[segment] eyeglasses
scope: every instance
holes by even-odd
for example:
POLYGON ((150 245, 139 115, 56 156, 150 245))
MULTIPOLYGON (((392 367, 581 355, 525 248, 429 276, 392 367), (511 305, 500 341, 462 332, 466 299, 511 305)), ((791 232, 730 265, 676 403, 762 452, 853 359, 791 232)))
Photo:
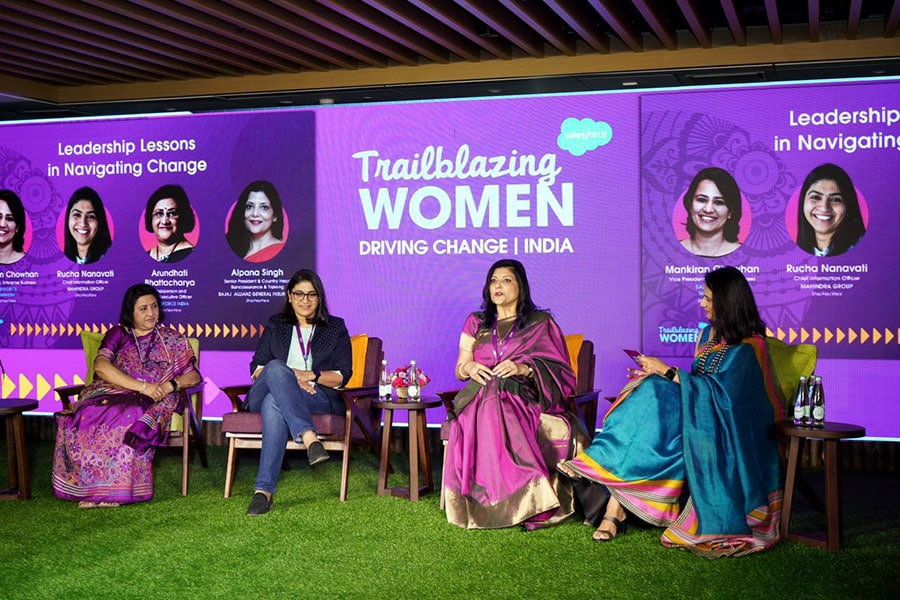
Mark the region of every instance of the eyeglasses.
POLYGON ((177 219, 179 216, 177 209, 171 209, 165 210, 160 209, 153 211, 152 216, 155 218, 160 219, 164 217, 167 217, 171 219, 177 219))
POLYGON ((305 293, 301 291, 291 291, 289 293, 292 298, 297 301, 302 301, 307 300, 311 302, 317 301, 318 297, 318 292, 312 291, 305 293))

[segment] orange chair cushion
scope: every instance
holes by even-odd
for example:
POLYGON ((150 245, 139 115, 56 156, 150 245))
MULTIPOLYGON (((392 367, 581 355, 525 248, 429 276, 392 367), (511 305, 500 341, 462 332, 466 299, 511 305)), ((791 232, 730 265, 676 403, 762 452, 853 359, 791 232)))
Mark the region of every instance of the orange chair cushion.
POLYGON ((584 334, 571 334, 565 336, 566 345, 568 351, 570 364, 575 374, 576 380, 577 382, 578 372, 578 357, 584 338, 584 334))
POLYGON ((352 375, 346 387, 361 387, 365 375, 365 371, 368 341, 368 334, 359 334, 351 337, 352 357, 352 375))

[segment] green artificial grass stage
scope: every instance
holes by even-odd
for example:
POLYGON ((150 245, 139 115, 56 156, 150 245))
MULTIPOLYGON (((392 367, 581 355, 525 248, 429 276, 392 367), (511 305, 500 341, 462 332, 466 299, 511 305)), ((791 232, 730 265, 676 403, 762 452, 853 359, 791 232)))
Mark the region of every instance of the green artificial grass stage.
MULTIPOLYGON (((155 460, 155 500, 115 509, 79 510, 74 503, 57 500, 50 489, 51 442, 29 440, 33 500, 0 502, 0 598, 155 598, 586 598, 761 598, 767 600, 814 598, 894 598, 900 576, 900 482, 896 473, 844 472, 845 536, 839 555, 793 543, 781 543, 772 551, 749 557, 712 561, 659 545, 659 529, 630 525, 627 535, 606 544, 590 542, 591 530, 574 519, 556 527, 529 533, 518 528, 469 532, 449 525, 438 507, 437 493, 427 494, 417 503, 376 495, 377 458, 363 450, 354 451, 347 503, 339 503, 340 455, 311 470, 302 452, 289 453, 291 470, 283 472, 272 513, 252 518, 245 514, 256 472, 258 452, 241 452, 233 498, 223 499, 225 448, 208 447, 210 466, 204 470, 194 456, 189 497, 180 496, 180 450, 160 450, 155 460)), ((796 504, 794 522, 800 527, 817 528, 825 523, 801 498, 796 504)), ((395 455, 391 485, 405 482, 406 456, 395 455)), ((0 451, 0 474, 6 473, 6 455, 0 451)), ((812 474, 812 481, 821 487, 821 475, 812 474)))

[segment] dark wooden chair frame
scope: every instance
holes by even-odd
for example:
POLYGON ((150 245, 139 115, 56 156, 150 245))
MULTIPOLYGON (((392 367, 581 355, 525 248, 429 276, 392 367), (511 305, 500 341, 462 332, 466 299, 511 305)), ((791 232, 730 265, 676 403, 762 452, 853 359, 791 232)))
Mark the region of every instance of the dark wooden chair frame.
MULTIPOLYGON (((340 490, 340 501, 345 503, 347 496, 351 449, 353 444, 361 444, 369 446, 377 456, 380 438, 381 410, 374 406, 372 401, 377 399, 379 369, 383 358, 382 339, 375 337, 368 337, 362 385, 358 387, 338 389, 345 406, 344 415, 312 415, 318 435, 326 450, 342 451, 343 457, 340 490)), ((232 494, 237 462, 237 450, 242 449, 260 449, 262 445, 262 422, 260 414, 244 411, 242 404, 252 385, 225 386, 222 390, 232 402, 232 412, 223 415, 222 430, 228 440, 228 445, 224 497, 229 498, 232 494)), ((305 445, 287 439, 286 450, 306 450, 305 445)))
MULTIPOLYGON (((170 431, 166 447, 182 448, 182 496, 188 496, 190 468, 190 451, 192 438, 197 448, 201 463, 204 468, 208 467, 202 415, 204 402, 203 395, 203 381, 196 385, 176 392, 181 398, 181 408, 178 412, 182 419, 182 431, 174 430, 170 431)), ((84 388, 84 384, 56 387, 55 392, 59 395, 64 411, 71 411, 73 402, 84 388)), ((189 338, 196 352, 199 347, 199 341, 195 338, 189 338)))

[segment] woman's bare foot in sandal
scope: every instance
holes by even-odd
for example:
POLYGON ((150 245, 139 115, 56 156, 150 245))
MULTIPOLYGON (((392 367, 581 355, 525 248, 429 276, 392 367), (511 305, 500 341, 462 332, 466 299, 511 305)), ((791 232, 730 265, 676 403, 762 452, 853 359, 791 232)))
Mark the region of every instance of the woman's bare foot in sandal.
POLYGON ((90 509, 98 507, 98 503, 90 501, 80 501, 78 504, 78 508, 83 509, 90 509))
POLYGON ((614 497, 610 497, 606 512, 599 525, 592 535, 593 542, 608 542, 620 535, 624 535, 627 531, 626 514, 620 503, 614 497))
POLYGON ((117 508, 121 505, 120 504, 115 502, 101 502, 96 505, 98 509, 99 508, 117 508))
POLYGON ((568 461, 559 461, 556 466, 556 470, 565 476, 573 480, 578 480, 583 477, 573 469, 571 465, 568 464, 568 461))

